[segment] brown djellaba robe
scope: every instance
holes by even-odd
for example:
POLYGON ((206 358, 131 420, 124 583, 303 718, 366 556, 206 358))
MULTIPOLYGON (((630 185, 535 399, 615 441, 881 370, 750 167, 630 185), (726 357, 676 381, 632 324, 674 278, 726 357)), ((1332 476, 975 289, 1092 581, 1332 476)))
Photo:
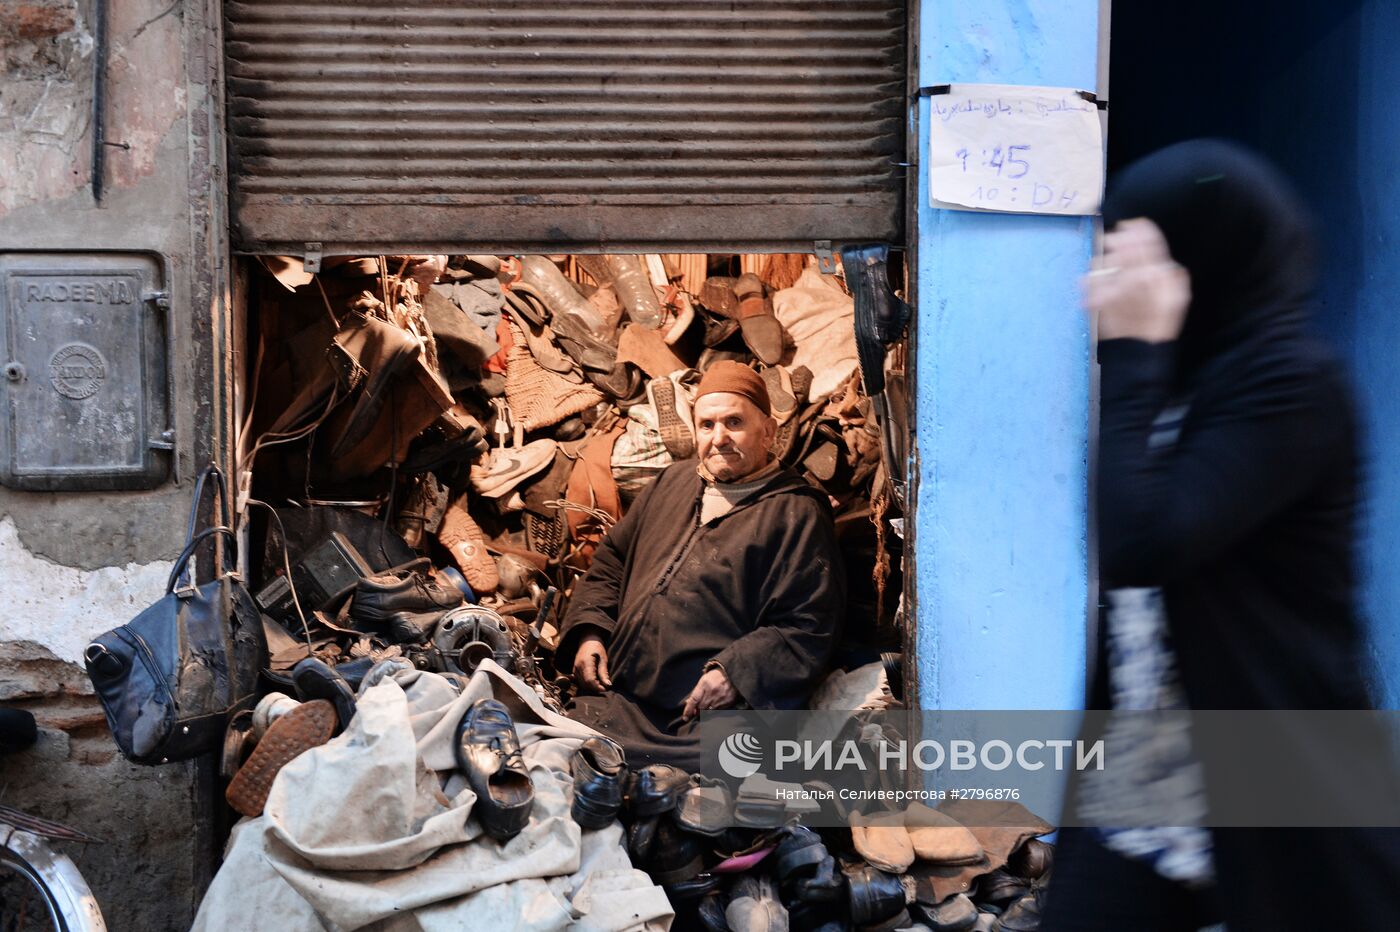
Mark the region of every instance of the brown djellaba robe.
POLYGON ((612 688, 602 696, 580 695, 566 713, 620 741, 633 768, 657 761, 695 771, 701 766, 696 720, 680 722, 684 701, 711 659, 720 663, 743 701, 756 710, 799 709, 828 669, 844 606, 844 574, 827 497, 786 468, 726 513, 702 525, 699 512, 703 483, 692 460, 673 464, 647 488, 599 546, 588 574, 576 584, 562 629, 555 664, 561 672, 570 672, 582 636, 600 632, 607 648, 612 688))

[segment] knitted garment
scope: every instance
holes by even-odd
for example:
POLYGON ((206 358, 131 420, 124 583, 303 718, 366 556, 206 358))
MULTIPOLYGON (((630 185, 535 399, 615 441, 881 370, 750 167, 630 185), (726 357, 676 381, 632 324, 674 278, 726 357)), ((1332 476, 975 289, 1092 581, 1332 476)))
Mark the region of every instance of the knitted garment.
POLYGON ((507 353, 507 367, 505 377, 505 394, 515 420, 527 431, 551 426, 588 409, 604 400, 604 395, 592 386, 576 384, 539 365, 530 352, 523 333, 514 321, 506 318, 504 322, 509 328, 513 339, 507 353))

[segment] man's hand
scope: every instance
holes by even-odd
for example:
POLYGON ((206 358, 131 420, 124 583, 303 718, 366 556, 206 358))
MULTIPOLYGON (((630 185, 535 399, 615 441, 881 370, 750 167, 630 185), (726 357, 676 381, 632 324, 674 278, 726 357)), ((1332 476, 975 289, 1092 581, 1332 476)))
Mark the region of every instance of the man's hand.
POLYGON ((682 713, 682 719, 689 720, 693 718, 702 710, 724 708, 734 705, 738 698, 738 693, 722 669, 715 668, 704 673, 686 699, 682 713))
POLYGON ((1104 255, 1094 261, 1094 268, 1084 280, 1085 307, 1098 317, 1098 340, 1103 341, 1120 338, 1131 338, 1153 343, 1174 341, 1180 333, 1191 298, 1190 273, 1172 260, 1166 240, 1159 228, 1150 220, 1140 218, 1122 221, 1104 237, 1104 255))
POLYGON ((583 637, 576 653, 573 671, 576 682, 589 693, 601 694, 613 685, 608 672, 608 657, 606 649, 601 638, 595 635, 590 635, 583 637))

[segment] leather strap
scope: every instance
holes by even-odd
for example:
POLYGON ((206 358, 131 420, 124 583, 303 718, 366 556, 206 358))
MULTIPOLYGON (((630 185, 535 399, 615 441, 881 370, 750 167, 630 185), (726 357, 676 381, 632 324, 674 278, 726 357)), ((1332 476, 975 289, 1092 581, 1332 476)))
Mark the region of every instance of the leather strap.
POLYGON ((177 558, 168 578, 166 590, 167 595, 174 592, 178 581, 180 585, 180 594, 185 595, 193 589, 188 578, 187 567, 188 561, 196 548, 207 539, 219 535, 226 536, 230 542, 229 547, 225 549, 226 554, 236 546, 236 537, 233 530, 225 525, 205 529, 192 537, 177 558))
POLYGON ((772 315, 763 296, 759 294, 746 297, 740 300, 736 315, 737 319, 742 320, 747 318, 772 315))
MULTIPOLYGON (((584 443, 579 449, 579 458, 570 474, 566 492, 567 500, 606 513, 615 521, 620 520, 622 512, 619 490, 612 474, 611 463, 614 445, 624 431, 620 425, 605 434, 597 435, 584 443)), ((573 560, 579 569, 587 570, 604 531, 586 512, 570 509, 565 513, 570 538, 579 544, 573 560)))

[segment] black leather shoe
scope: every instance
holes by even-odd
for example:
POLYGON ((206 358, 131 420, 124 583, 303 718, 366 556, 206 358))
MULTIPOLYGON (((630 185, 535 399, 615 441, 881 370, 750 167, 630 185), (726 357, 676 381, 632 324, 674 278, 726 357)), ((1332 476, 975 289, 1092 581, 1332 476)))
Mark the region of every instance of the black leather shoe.
POLYGON ((355 694, 344 677, 333 668, 317 658, 311 657, 298 662, 292 669, 291 676, 298 699, 305 703, 319 698, 327 700, 335 707, 337 721, 335 735, 343 732, 355 714, 356 704, 355 694))
POLYGON ((627 846, 629 855, 636 866, 646 871, 656 883, 665 886, 679 885, 701 873, 704 865, 704 850, 699 839, 683 832, 669 819, 658 816, 651 816, 634 821, 628 829, 627 846))
POLYGON ((851 922, 857 926, 876 925, 898 916, 905 906, 904 889, 898 877, 862 862, 845 871, 849 892, 851 922))
POLYGON ((665 888, 668 898, 674 902, 681 900, 697 899, 718 891, 723 881, 723 875, 711 873, 701 872, 686 880, 669 885, 665 888))
POLYGON ((533 787, 521 754, 519 739, 508 710, 499 700, 485 698, 473 703, 457 726, 455 747, 456 759, 478 797, 474 811, 487 833, 498 840, 507 841, 527 825, 533 802, 533 787))
POLYGON ((958 894, 935 906, 919 907, 919 915, 933 932, 969 932, 978 922, 978 910, 974 903, 966 895, 958 894))
POLYGON ((672 820, 663 818, 658 820, 656 840, 652 850, 652 859, 647 865, 646 870, 656 883, 666 886, 679 885, 694 878, 703 870, 705 849, 700 839, 680 830, 672 820))
POLYGON ((976 899, 981 902, 1003 905, 1022 896, 1030 890, 1030 882, 1012 874, 1002 867, 978 879, 976 899))
POLYGON ((463 604, 464 596, 458 589, 441 586, 416 572, 404 577, 389 575, 363 577, 358 580, 350 614, 358 622, 372 627, 388 623, 394 615, 402 613, 416 614, 439 613, 463 604))
POLYGON ((425 613, 404 613, 393 614, 384 625, 384 632, 391 641, 398 644, 424 644, 432 638, 445 614, 441 612, 425 613))
POLYGON ((571 811, 574 819, 581 827, 588 829, 600 829, 613 822, 621 808, 626 771, 624 750, 615 742, 605 737, 595 736, 584 741, 572 758, 572 768, 574 783, 574 798, 571 811))
POLYGON ((835 870, 834 860, 818 835, 810 829, 799 825, 787 829, 772 856, 785 903, 791 912, 797 902, 832 904, 841 898, 845 881, 835 870))
POLYGON ((994 932, 1035 932, 1040 928, 1043 906, 1043 888, 1036 886, 1032 891, 1009 905, 993 926, 994 932))
POLYGON ((702 897, 697 908, 698 918, 703 928, 708 932, 730 932, 725 915, 725 897, 723 893, 717 890, 702 897))
POLYGON ((1039 879, 1049 872, 1053 862, 1053 846, 1038 839, 1029 839, 1010 856, 1006 865, 1007 871, 1015 876, 1033 881, 1039 879))
POLYGON ((681 795, 691 786, 691 777, 689 773, 674 766, 665 764, 650 764, 633 773, 627 793, 627 800, 631 814, 637 818, 661 814, 675 809, 681 795))

